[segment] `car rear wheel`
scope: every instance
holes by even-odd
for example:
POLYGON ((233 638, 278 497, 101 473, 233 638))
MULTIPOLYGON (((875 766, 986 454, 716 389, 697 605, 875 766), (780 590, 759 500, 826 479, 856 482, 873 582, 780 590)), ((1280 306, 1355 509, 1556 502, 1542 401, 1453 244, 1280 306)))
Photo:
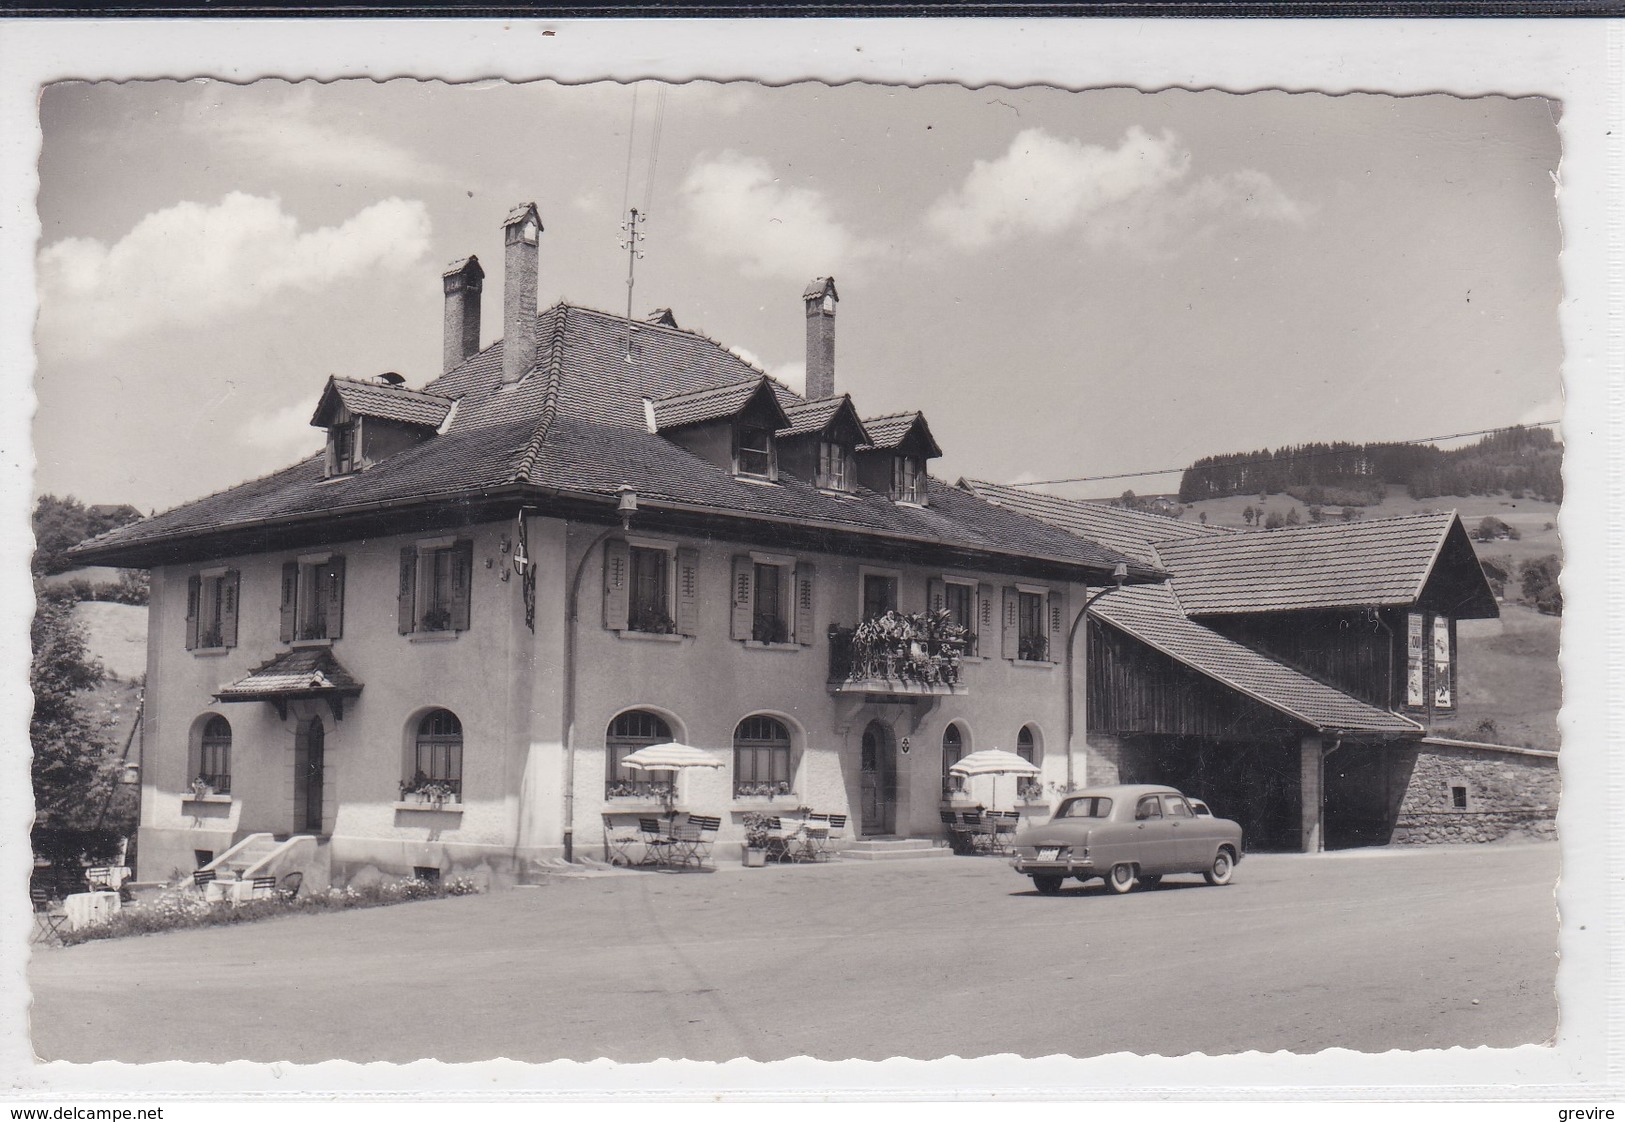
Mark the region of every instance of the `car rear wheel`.
POLYGON ((1233 857, 1229 848, 1221 848, 1217 853, 1210 868, 1203 874, 1207 884, 1216 886, 1228 884, 1233 872, 1233 857))
POLYGON ((1130 892, 1136 885, 1137 881, 1134 866, 1128 863, 1119 863, 1112 867, 1106 879, 1106 883, 1111 891, 1116 894, 1124 894, 1130 892))
POLYGON ((1046 895, 1059 894, 1064 878, 1058 875, 1034 875, 1032 879, 1035 887, 1039 893, 1046 895))

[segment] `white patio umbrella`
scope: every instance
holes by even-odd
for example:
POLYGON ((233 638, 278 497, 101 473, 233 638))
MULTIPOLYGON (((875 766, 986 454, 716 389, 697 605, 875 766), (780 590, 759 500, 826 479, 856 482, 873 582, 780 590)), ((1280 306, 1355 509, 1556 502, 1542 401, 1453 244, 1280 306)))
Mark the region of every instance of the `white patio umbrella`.
MULTIPOLYGON (((723 768, 727 766, 726 761, 710 751, 677 742, 669 742, 647 746, 629 754, 620 761, 624 767, 639 771, 678 771, 691 767, 723 768)), ((667 792, 668 807, 674 795, 675 782, 672 791, 667 792)))
POLYGON ((993 801, 996 807, 996 790, 997 776, 1007 774, 1034 776, 1041 774, 1041 769, 1034 764, 1013 753, 995 748, 973 752, 949 767, 950 774, 970 777, 981 775, 993 775, 994 779, 993 801))

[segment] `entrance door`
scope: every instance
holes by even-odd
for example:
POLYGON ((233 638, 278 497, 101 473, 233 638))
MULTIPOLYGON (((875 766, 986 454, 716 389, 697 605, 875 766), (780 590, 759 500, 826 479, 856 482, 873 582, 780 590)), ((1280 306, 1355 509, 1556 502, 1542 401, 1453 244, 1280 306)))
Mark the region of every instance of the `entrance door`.
POLYGON ((296 741, 294 787, 295 831, 321 834, 323 827, 324 747, 325 733, 321 720, 313 718, 308 722, 296 741))
POLYGON ((895 832, 896 790, 896 756, 895 743, 889 728, 878 722, 871 722, 863 733, 861 764, 861 835, 890 835, 895 832))

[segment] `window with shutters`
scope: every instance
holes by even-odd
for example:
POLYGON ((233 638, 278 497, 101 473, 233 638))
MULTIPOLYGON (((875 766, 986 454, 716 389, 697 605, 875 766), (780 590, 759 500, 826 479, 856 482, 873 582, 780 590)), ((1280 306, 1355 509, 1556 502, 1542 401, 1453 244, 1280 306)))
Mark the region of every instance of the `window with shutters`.
POLYGON ((401 549, 398 597, 398 632, 421 636, 451 636, 468 629, 470 624, 473 566, 473 545, 471 541, 455 539, 434 539, 401 549))
POLYGON ((670 772, 647 772, 626 767, 622 762, 626 756, 644 747, 671 742, 673 737, 668 723, 656 713, 643 710, 633 710, 616 716, 606 730, 606 755, 605 790, 606 798, 662 798, 672 794, 674 774, 670 772))
POLYGON ((736 728, 734 738, 734 794, 736 798, 742 797, 787 795, 793 793, 794 776, 791 737, 788 729, 780 720, 767 716, 758 715, 745 718, 736 728))
POLYGON ((699 614, 699 555, 696 549, 657 539, 611 538, 604 542, 603 572, 604 626, 624 637, 657 636, 690 636, 697 633, 699 614))
POLYGON ((755 552, 735 557, 733 567, 731 636, 749 643, 767 646, 804 646, 813 644, 815 631, 813 617, 815 590, 814 565, 790 557, 755 552))
POLYGON ((359 452, 359 418, 332 425, 329 429, 328 450, 328 476, 350 475, 361 467, 359 452))
POLYGON ((233 570, 212 570, 191 576, 188 581, 186 632, 188 649, 200 651, 222 651, 237 646, 238 597, 240 584, 239 572, 233 570))
POLYGON ((899 577, 894 573, 862 572, 861 577, 862 615, 863 620, 877 619, 889 612, 896 611, 898 606, 897 590, 899 577))
POLYGON ((344 563, 342 558, 331 557, 320 560, 303 560, 299 563, 298 586, 295 593, 297 622, 295 638, 300 641, 335 639, 342 635, 342 618, 344 563))
POLYGON ((674 634, 678 627, 671 613, 673 565, 671 548, 633 545, 629 550, 629 601, 628 630, 652 634, 674 634))

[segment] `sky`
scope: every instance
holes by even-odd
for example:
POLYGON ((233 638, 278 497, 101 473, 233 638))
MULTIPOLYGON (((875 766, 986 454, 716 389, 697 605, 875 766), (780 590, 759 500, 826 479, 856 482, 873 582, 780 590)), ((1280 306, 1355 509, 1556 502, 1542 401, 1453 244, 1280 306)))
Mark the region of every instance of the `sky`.
MULTIPOLYGON (((1408 439, 1561 417, 1557 103, 1537 98, 1352 95, 873 85, 447 83, 400 81, 315 83, 140 82, 51 85, 41 95, 35 491, 159 510, 285 466, 322 445, 309 419, 326 378, 398 371, 415 387, 439 374, 443 268, 474 252, 487 268, 482 345, 501 335, 501 221, 513 205, 535 200, 543 218, 539 296, 625 313, 627 260, 620 229, 629 205, 647 213, 632 310, 640 317, 658 306, 799 389, 805 342, 800 293, 813 276, 834 275, 839 289, 835 382, 865 416, 922 408, 944 453, 932 474, 1016 482, 1171 468, 1205 455, 1314 441, 1408 439)), ((1177 475, 1060 487, 1073 496, 1174 491, 1177 475)))

